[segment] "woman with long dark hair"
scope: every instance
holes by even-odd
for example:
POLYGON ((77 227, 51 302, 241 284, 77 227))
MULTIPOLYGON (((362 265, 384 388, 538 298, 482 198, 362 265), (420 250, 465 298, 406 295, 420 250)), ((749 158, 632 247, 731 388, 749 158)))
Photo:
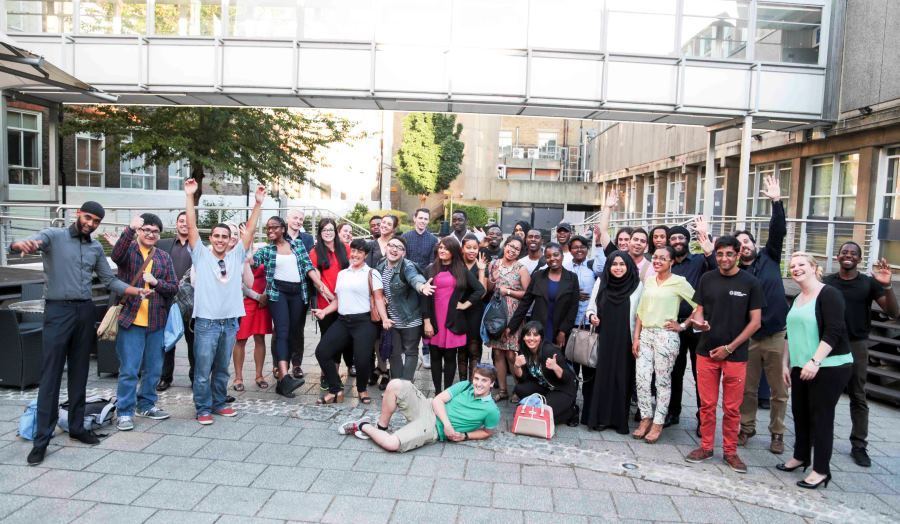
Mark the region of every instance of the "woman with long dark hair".
POLYGON ((463 261, 460 244, 455 238, 443 237, 437 244, 437 258, 426 271, 426 276, 435 287, 434 294, 425 300, 424 324, 424 332, 431 356, 431 369, 436 395, 451 385, 456 371, 457 353, 466 346, 468 327, 464 311, 481 299, 485 291, 478 279, 467 269, 463 261))
MULTIPOLYGON (((503 250, 503 256, 491 262, 489 268, 488 285, 490 290, 499 294, 506 299, 507 312, 511 316, 516 310, 520 300, 524 297, 526 289, 530 283, 530 276, 528 271, 519 260, 524 247, 524 242, 522 238, 514 235, 506 239, 503 250)), ((519 333, 507 331, 497 339, 490 340, 488 344, 492 349, 494 363, 498 373, 499 392, 495 397, 495 401, 509 398, 507 382, 507 371, 512 368, 519 342, 519 333)))
POLYGON ((596 368, 583 367, 584 380, 583 393, 584 400, 582 422, 593 430, 613 429, 620 434, 627 434, 630 430, 628 424, 630 400, 634 378, 635 360, 632 354, 632 339, 637 311, 643 289, 636 266, 627 252, 616 250, 609 256, 602 275, 595 283, 586 315, 592 325, 598 328, 597 355, 596 368))
MULTIPOLYGON (((460 380, 469 380, 476 365, 481 361, 483 344, 480 332, 482 318, 484 311, 484 300, 473 301, 473 306, 465 310, 468 327, 466 348, 458 353, 458 365, 460 380)), ((478 280, 483 287, 487 289, 487 276, 486 272, 487 264, 486 255, 479 248, 479 240, 474 234, 467 234, 462 241, 463 260, 467 268, 478 280)))
POLYGON ((568 365, 560 348, 544 337, 545 329, 541 322, 533 320, 527 323, 522 330, 520 348, 514 362, 513 373, 518 381, 513 393, 520 398, 537 393, 545 397, 547 403, 553 410, 554 419, 557 423, 570 422, 574 417, 576 426, 578 413, 576 409, 577 382, 574 372, 568 365))
MULTIPOLYGON (((338 273, 349 266, 349 246, 337 238, 337 224, 332 218, 324 218, 319 221, 316 233, 316 242, 310 255, 310 259, 314 267, 320 272, 323 283, 334 294, 338 273)), ((318 321, 322 337, 337 319, 338 315, 336 311, 327 315, 318 321)), ((347 346, 342 353, 349 374, 354 376, 352 347, 347 346)), ((322 296, 318 294, 316 308, 323 309, 327 307, 328 301, 322 296)), ((340 354, 336 358, 335 363, 339 366, 340 354)), ((326 389, 328 385, 323 385, 326 389)))

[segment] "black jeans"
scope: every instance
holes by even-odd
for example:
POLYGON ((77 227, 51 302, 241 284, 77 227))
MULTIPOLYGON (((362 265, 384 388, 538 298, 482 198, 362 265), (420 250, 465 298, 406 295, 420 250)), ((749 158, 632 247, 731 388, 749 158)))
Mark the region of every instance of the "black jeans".
POLYGON ((323 334, 315 351, 315 355, 329 388, 329 392, 336 393, 343 389, 339 374, 334 363, 335 357, 339 357, 345 347, 352 345, 357 371, 357 378, 356 383, 358 392, 366 391, 368 377, 371 372, 371 363, 374 339, 376 334, 376 326, 371 320, 369 312, 355 315, 341 315, 329 328, 327 332, 323 334))
POLYGON ((420 325, 419 326, 407 328, 393 328, 393 350, 390 359, 390 369, 392 378, 399 378, 410 381, 413 381, 418 362, 418 346, 422 336, 424 326, 420 325))
POLYGON ((37 424, 34 447, 46 447, 53 435, 58 418, 60 386, 63 370, 67 365, 67 383, 69 406, 68 418, 70 436, 83 433, 86 387, 91 348, 96 343, 95 320, 95 308, 92 301, 62 301, 46 300, 42 344, 42 368, 37 407, 37 424))
POLYGON ((680 344, 679 353, 677 357, 673 368, 671 380, 671 395, 668 413, 669 418, 680 418, 682 406, 683 382, 687 364, 687 357, 690 356, 691 366, 691 370, 694 380, 694 390, 696 398, 696 406, 700 406, 699 394, 696 387, 697 382, 696 361, 696 348, 699 342, 700 334, 689 329, 680 333, 680 344))
POLYGON ((279 281, 274 281, 279 293, 278 301, 269 301, 268 307, 273 320, 274 330, 273 354, 274 364, 283 361, 289 361, 291 357, 292 328, 297 324, 305 311, 305 305, 302 294, 299 288, 299 283, 293 286, 279 281))
POLYGON ((865 390, 865 386, 867 379, 868 353, 866 340, 850 341, 851 351, 853 356, 852 373, 847 389, 850 399, 850 405, 851 427, 850 440, 852 447, 867 449, 868 417, 869 410, 865 390))
MULTIPOLYGON (((325 336, 330 327, 338 320, 338 312, 332 312, 324 317, 323 319, 318 321, 320 333, 320 339, 325 336)), ((349 368, 353 363, 353 351, 352 346, 349 345, 344 348, 343 352, 335 355, 335 365, 339 365, 342 354, 346 366, 349 368)))
POLYGON ((463 348, 441 348, 434 345, 428 345, 431 358, 431 373, 436 395, 453 384, 454 377, 457 369, 457 352, 466 350, 463 348))
POLYGON ((301 302, 300 307, 300 313, 296 323, 292 323, 289 341, 289 345, 291 350, 291 364, 294 366, 302 366, 305 347, 305 326, 307 317, 307 313, 309 308, 307 302, 301 302))
MULTIPOLYGON (((187 345, 189 365, 189 378, 193 384, 193 375, 195 362, 194 353, 194 342, 193 319, 189 319, 189 322, 185 325, 184 336, 187 345)), ((175 349, 165 352, 160 380, 172 383, 173 381, 175 362, 175 349)))
POLYGON ((544 396, 547 404, 553 409, 554 419, 555 423, 567 423, 574 414, 574 410, 576 398, 560 390, 551 390, 543 386, 532 380, 527 380, 516 384, 514 390, 514 394, 520 398, 524 398, 532 394, 537 393, 544 396))
POLYGON ((812 380, 800 380, 800 367, 791 368, 791 386, 792 408, 796 437, 793 457, 797 460, 809 463, 811 452, 810 448, 814 448, 812 465, 815 472, 824 475, 830 474, 830 460, 833 448, 835 407, 851 376, 853 368, 849 365, 834 367, 821 367, 812 380))

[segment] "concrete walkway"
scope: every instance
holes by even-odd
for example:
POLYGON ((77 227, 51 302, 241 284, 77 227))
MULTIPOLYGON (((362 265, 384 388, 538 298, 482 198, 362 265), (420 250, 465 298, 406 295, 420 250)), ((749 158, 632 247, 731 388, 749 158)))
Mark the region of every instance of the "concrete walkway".
MULTIPOLYGON (((172 419, 160 422, 137 418, 134 432, 118 432, 112 427, 99 447, 87 447, 58 434, 43 465, 29 468, 24 462, 31 444, 16 437, 17 418, 36 392, 0 389, 0 522, 205 523, 309 521, 335 523, 423 522, 428 523, 500 522, 504 523, 636 521, 733 522, 783 522, 822 520, 834 522, 897 522, 900 518, 900 411, 879 403, 870 405, 870 468, 856 467, 848 455, 849 416, 846 396, 838 406, 832 483, 825 490, 805 491, 793 485, 803 476, 776 471, 775 465, 789 457, 768 453, 767 411, 760 411, 759 432, 739 453, 751 469, 747 475, 734 474, 721 460, 720 446, 714 459, 695 466, 682 460, 697 444, 692 406, 685 406, 682 425, 668 428, 655 446, 607 431, 597 432, 562 426, 551 442, 509 434, 513 405, 503 403, 502 431, 487 442, 439 443, 402 455, 379 451, 372 443, 336 434, 336 427, 345 420, 378 411, 378 388, 369 388, 376 401, 367 410, 358 405, 348 383, 348 400, 335 406, 315 407, 319 377, 313 353, 318 336, 310 325, 304 369, 308 380, 297 399, 287 400, 274 394, 274 386, 261 392, 252 381, 254 370, 249 354, 244 374, 247 391, 237 395, 238 418, 216 417, 213 426, 197 425, 186 373, 186 346, 179 344, 175 386, 161 395, 159 405, 172 413, 172 419)), ((116 379, 92 374, 88 393, 113 395, 116 379)), ((429 371, 420 369, 415 381, 422 389, 431 390, 429 371)), ((789 448, 794 436, 785 436, 789 448)))

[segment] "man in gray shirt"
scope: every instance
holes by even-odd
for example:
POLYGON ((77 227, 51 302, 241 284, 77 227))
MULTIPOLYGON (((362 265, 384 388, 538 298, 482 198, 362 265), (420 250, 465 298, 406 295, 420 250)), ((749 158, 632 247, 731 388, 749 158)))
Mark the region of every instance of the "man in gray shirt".
POLYGON ((42 463, 57 422, 61 375, 68 360, 68 397, 70 406, 68 414, 70 438, 92 445, 99 444, 99 439, 83 427, 87 378, 91 347, 94 341, 95 308, 92 299, 92 282, 94 272, 106 287, 120 295, 136 295, 149 296, 153 290, 135 288, 117 279, 111 269, 101 246, 91 235, 99 225, 105 214, 103 207, 96 202, 86 201, 77 213, 77 221, 67 228, 47 228, 24 240, 12 243, 11 251, 27 254, 41 252, 46 280, 44 296, 46 302, 43 332, 43 356, 42 373, 38 395, 37 426, 33 447, 27 458, 29 466, 42 463))

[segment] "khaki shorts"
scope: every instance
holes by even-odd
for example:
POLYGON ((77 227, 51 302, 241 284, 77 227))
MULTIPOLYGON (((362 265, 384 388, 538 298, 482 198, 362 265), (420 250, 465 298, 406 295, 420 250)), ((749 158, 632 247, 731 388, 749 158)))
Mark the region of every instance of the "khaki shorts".
POLYGON ((409 381, 400 381, 400 386, 397 391, 397 406, 409 422, 394 433, 401 443, 398 451, 403 452, 415 449, 438 440, 436 425, 436 417, 433 411, 431 401, 409 381))

